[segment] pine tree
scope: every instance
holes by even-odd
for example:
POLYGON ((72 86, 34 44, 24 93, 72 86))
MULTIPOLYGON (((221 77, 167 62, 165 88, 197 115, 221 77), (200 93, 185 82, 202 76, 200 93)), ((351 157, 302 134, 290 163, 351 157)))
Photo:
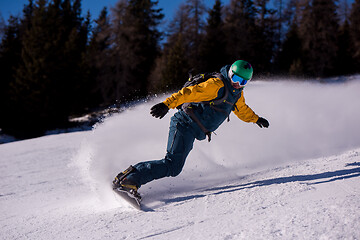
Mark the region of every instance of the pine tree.
POLYGON ((78 85, 76 93, 76 100, 78 104, 76 112, 82 113, 85 111, 89 111, 89 108, 93 108, 99 106, 101 103, 101 98, 97 86, 96 79, 90 56, 89 36, 92 31, 91 18, 90 11, 88 11, 85 19, 81 25, 79 33, 78 48, 81 59, 78 66, 77 73, 79 78, 77 79, 78 85))
POLYGON ((157 27, 160 23, 164 16, 161 9, 156 9, 157 1, 143 0, 121 0, 114 10, 114 39, 113 43, 114 57, 117 61, 116 65, 114 69, 118 82, 116 86, 116 96, 118 100, 122 97, 128 98, 136 96, 146 96, 148 87, 147 85, 149 76, 154 66, 155 60, 159 53, 159 40, 161 39, 162 33, 158 31, 157 27))
POLYGON ((188 13, 188 18, 189 23, 188 27, 187 36, 183 36, 191 40, 188 44, 188 50, 189 58, 188 60, 192 67, 199 71, 199 53, 200 43, 202 42, 202 38, 204 30, 205 23, 203 19, 204 19, 204 15, 206 11, 206 8, 204 4, 203 0, 187 0, 186 5, 188 13))
POLYGON ((40 134, 47 129, 64 126, 68 123, 68 119, 69 115, 78 112, 83 106, 82 98, 84 96, 81 91, 84 79, 83 70, 83 55, 86 48, 89 25, 89 21, 84 22, 80 15, 81 10, 80 5, 80 0, 75 0, 72 5, 69 0, 62 1, 56 0, 49 3, 44 0, 38 0, 31 10, 27 12, 29 18, 22 21, 21 54, 21 61, 16 71, 15 79, 11 84, 10 96, 12 100, 13 113, 11 117, 13 127, 19 132, 16 133, 22 137, 32 136, 40 134), (23 121, 23 116, 26 116, 26 121, 23 121))
POLYGON ((339 0, 338 7, 338 13, 341 25, 342 24, 344 24, 346 20, 347 21, 349 22, 350 13, 349 0, 339 0))
POLYGON ((201 61, 200 50, 202 41, 205 23, 204 23, 203 19, 205 11, 205 7, 202 0, 188 0, 185 4, 181 4, 176 13, 174 18, 169 25, 168 30, 169 35, 165 43, 162 58, 157 61, 163 64, 163 66, 159 67, 158 72, 161 72, 161 79, 160 89, 168 88, 172 89, 181 87, 186 79, 188 78, 188 73, 191 69, 194 74, 199 73, 201 66, 201 61))
POLYGON ((352 44, 350 33, 350 28, 349 24, 347 20, 345 20, 345 21, 341 27, 338 34, 338 50, 336 62, 336 68, 334 73, 338 75, 345 75, 353 73, 356 71, 354 61, 352 54, 353 54, 352 49, 354 49, 353 45, 352 44))
POLYGON ((186 50, 182 35, 183 34, 179 34, 176 43, 170 48, 168 53, 164 56, 165 60, 164 67, 161 73, 162 81, 160 89, 165 90, 171 90, 180 88, 188 77, 188 72, 190 68, 189 62, 186 57, 186 50))
MULTIPOLYGON (((189 15, 188 10, 188 6, 184 4, 180 4, 179 8, 178 9, 175 13, 175 15, 173 19, 169 24, 167 28, 167 32, 168 36, 165 45, 170 45, 175 44, 176 41, 177 43, 177 38, 180 33, 182 37, 187 35, 190 23, 189 15)), ((186 41, 190 41, 191 40, 187 40, 186 41)), ((183 41, 185 41, 185 40, 184 38, 183 41)))
POLYGON ((301 53, 302 55, 301 48, 301 40, 298 33, 298 27, 296 23, 296 21, 295 20, 290 28, 290 29, 286 35, 284 42, 282 45, 282 50, 281 50, 277 59, 278 69, 281 73, 287 74, 289 73, 293 75, 298 75, 302 73, 301 65, 299 65, 301 61, 301 53))
POLYGON ((95 96, 93 98, 98 105, 104 104, 107 105, 112 104, 116 100, 116 96, 114 96, 114 87, 116 84, 115 78, 113 77, 112 66, 113 59, 111 59, 113 52, 111 48, 111 38, 112 38, 110 17, 109 17, 107 8, 104 7, 99 16, 95 21, 96 24, 92 31, 92 37, 89 44, 88 53, 88 61, 90 68, 93 84, 92 92, 95 96))
POLYGON ((338 20, 336 12, 336 6, 333 0, 313 0, 307 4, 303 12, 300 28, 300 33, 303 44, 304 57, 304 61, 303 63, 306 73, 316 76, 326 76, 333 73, 337 51, 337 39, 336 39, 338 27, 338 20))
POLYGON ((285 27, 289 27, 295 23, 296 24, 298 24, 297 17, 298 19, 297 11, 299 4, 298 5, 299 0, 289 0, 287 3, 283 13, 284 25, 285 27))
POLYGON ((231 63, 239 59, 243 59, 251 62, 254 67, 256 64, 257 54, 260 52, 257 49, 258 33, 256 23, 256 9, 252 0, 231 0, 230 5, 226 8, 225 21, 225 34, 228 59, 229 63, 231 63))
POLYGON ((267 3, 270 1, 268 0, 255 0, 255 3, 257 7, 258 5, 258 9, 259 17, 257 19, 259 23, 259 26, 263 29, 265 28, 266 22, 266 15, 268 14, 267 3))
POLYGON ((205 27, 204 16, 206 8, 202 0, 187 0, 185 4, 181 4, 176 13, 174 18, 169 25, 168 30, 169 35, 165 44, 164 54, 166 55, 170 52, 167 50, 177 44, 179 36, 181 36, 185 49, 185 53, 184 57, 189 64, 193 68, 198 72, 200 67, 200 45, 201 45, 205 27))
POLYGON ((275 4, 278 10, 276 11, 277 15, 277 35, 278 39, 277 41, 280 46, 282 40, 283 40, 284 35, 283 28, 284 30, 283 25, 285 24, 286 20, 284 12, 285 12, 285 1, 283 0, 275 0, 275 4))
POLYGON ((11 123, 7 115, 11 115, 12 113, 11 103, 9 102, 10 98, 9 92, 10 88, 10 84, 14 81, 15 72, 19 64, 21 57, 21 51, 20 28, 20 22, 18 18, 10 16, 8 25, 4 27, 4 34, 1 40, 0 49, 0 70, 1 74, 0 83, 0 126, 4 131, 8 131, 9 126, 11 123))
POLYGON ((0 14, 0 39, 2 39, 5 31, 5 27, 6 25, 1 13, 0 14))
POLYGON ((200 72, 219 71, 221 67, 227 64, 226 43, 224 35, 224 25, 222 15, 222 5, 220 0, 216 0, 212 10, 209 11, 209 15, 205 29, 205 34, 203 39, 200 45, 200 69, 199 67, 200 72))
POLYGON ((355 64, 357 71, 358 72, 359 72, 360 66, 360 27, 359 29, 360 23, 360 0, 355 0, 355 1, 352 5, 352 7, 350 17, 350 32, 352 39, 352 43, 354 44, 353 55, 353 56, 355 60, 355 64))
POLYGON ((274 9, 268 8, 268 0, 255 0, 258 14, 254 41, 255 49, 261 49, 261 51, 256 51, 254 62, 256 64, 257 72, 263 72, 263 74, 267 73, 272 69, 271 62, 275 56, 274 51, 278 49, 280 43, 278 42, 279 38, 278 25, 281 25, 274 9))
POLYGON ((189 70, 189 44, 190 40, 188 37, 188 25, 189 27, 188 7, 184 4, 181 3, 173 19, 169 24, 166 30, 167 34, 167 39, 163 46, 162 55, 157 60, 157 65, 154 74, 158 75, 156 76, 151 76, 151 82, 156 85, 152 87, 152 91, 167 91, 179 88, 187 77, 187 73, 189 70))

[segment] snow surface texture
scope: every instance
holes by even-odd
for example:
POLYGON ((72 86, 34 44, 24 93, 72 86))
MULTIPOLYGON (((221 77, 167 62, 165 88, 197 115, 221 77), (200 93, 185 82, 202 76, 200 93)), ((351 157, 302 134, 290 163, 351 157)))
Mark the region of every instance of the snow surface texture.
POLYGON ((270 129, 260 129, 256 125, 242 122, 232 113, 230 123, 225 122, 218 130, 211 143, 196 141, 182 172, 178 177, 161 179, 143 186, 140 190, 146 210, 142 212, 132 209, 111 191, 111 181, 118 172, 140 161, 160 159, 164 156, 170 117, 176 111, 172 110, 163 120, 153 119, 149 113, 150 107, 167 97, 162 96, 112 116, 88 132, 61 134, 0 145, 0 239, 360 239, 360 137, 358 124, 360 120, 360 77, 346 83, 326 84, 283 82, 253 82, 245 89, 246 101, 259 115, 269 119, 270 129))

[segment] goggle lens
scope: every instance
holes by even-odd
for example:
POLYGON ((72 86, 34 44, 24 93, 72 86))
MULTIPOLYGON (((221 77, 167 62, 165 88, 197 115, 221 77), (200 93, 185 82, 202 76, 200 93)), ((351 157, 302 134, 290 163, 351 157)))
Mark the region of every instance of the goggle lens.
POLYGON ((241 86, 247 85, 245 84, 249 81, 242 78, 241 77, 236 75, 235 73, 232 77, 232 81, 236 83, 237 81, 240 85, 241 86))

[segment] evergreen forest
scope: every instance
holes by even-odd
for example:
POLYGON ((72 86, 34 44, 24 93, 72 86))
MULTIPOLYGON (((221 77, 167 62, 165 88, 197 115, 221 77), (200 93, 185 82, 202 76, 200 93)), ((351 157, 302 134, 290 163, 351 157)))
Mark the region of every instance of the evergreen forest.
POLYGON ((81 0, 29 0, 23 9, 21 16, 14 16, 0 22, 0 128, 2 132, 20 138, 39 136, 48 130, 68 127, 70 117, 87 113, 94 109, 144 98, 150 94, 179 90, 188 77, 189 71, 195 73, 219 71, 221 67, 240 59, 249 61, 254 69, 254 78, 266 78, 272 76, 281 76, 285 78, 320 78, 360 73, 360 0, 355 0, 350 4, 345 0, 231 0, 228 5, 224 5, 221 0, 216 0, 211 8, 206 7, 204 0, 184 0, 170 21, 164 23, 164 14, 157 1, 149 0, 120 0, 110 9, 104 8, 98 16, 92 16, 82 11, 81 0))

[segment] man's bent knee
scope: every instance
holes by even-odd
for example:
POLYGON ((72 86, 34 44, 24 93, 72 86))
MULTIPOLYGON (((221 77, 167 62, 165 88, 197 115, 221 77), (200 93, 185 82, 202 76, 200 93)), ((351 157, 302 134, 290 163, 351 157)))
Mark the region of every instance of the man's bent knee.
POLYGON ((168 176, 174 177, 180 174, 183 168, 185 160, 181 159, 182 160, 173 161, 175 160, 167 158, 166 157, 165 162, 168 168, 168 176))

